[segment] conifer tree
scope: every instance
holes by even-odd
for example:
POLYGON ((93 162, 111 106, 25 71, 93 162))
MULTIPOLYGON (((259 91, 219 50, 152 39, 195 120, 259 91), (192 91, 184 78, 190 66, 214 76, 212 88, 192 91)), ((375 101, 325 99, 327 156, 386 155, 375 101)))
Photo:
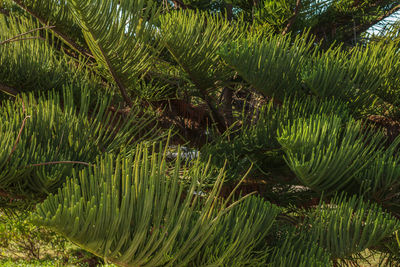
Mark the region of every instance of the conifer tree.
POLYGON ((168 1, 130 0, 0 0, 0 208, 2 213, 29 211, 31 222, 56 231, 84 249, 110 262, 123 266, 337 266, 356 265, 370 254, 378 255, 381 266, 396 266, 400 264, 400 244, 398 234, 400 227, 400 89, 399 38, 396 24, 382 36, 367 39, 367 30, 400 9, 400 1, 341 0, 215 1, 174 0, 168 1))

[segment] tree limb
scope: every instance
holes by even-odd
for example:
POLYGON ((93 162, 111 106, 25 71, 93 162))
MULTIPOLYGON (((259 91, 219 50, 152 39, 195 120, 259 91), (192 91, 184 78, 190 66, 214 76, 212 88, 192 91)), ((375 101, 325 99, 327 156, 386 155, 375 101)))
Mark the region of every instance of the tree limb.
POLYGON ((294 23, 298 14, 300 10, 301 2, 301 0, 297 0, 296 2, 296 6, 294 12, 292 16, 289 20, 285 28, 282 33, 282 35, 283 35, 287 34, 290 29, 294 23))
MULTIPOLYGON (((124 100, 129 107, 133 107, 133 103, 129 96, 129 95, 124 84, 120 78, 115 71, 107 55, 104 51, 103 47, 98 43, 97 44, 97 45, 106 63, 108 69, 109 69, 111 76, 112 74, 113 79, 117 85, 124 100)), ((92 37, 92 38, 97 39, 92 31, 93 30, 88 29, 88 31, 92 37)))
POLYGON ((53 162, 48 162, 33 164, 26 166, 26 168, 36 167, 43 166, 53 165, 62 164, 78 164, 87 166, 91 166, 91 164, 86 162, 76 161, 55 161, 53 162))
POLYGON ((0 85, 0 91, 2 91, 13 96, 15 96, 19 94, 19 91, 8 86, 1 84, 0 85))
MULTIPOLYGON (((57 27, 57 25, 50 29, 58 36, 68 45, 75 50, 84 55, 88 57, 93 58, 93 55, 84 48, 75 43, 74 41, 60 31, 57 27)), ((34 17, 41 23, 45 25, 49 24, 41 17, 33 11, 29 9, 23 4, 21 0, 13 0, 14 2, 28 13, 34 17)))
POLYGON ((181 8, 182 9, 186 9, 189 7, 182 2, 183 1, 177 0, 173 0, 172 2, 174 3, 175 9, 181 8))
POLYGON ((393 14, 399 10, 400 10, 400 4, 399 4, 384 14, 383 14, 377 18, 372 21, 371 21, 368 23, 360 25, 356 27, 356 34, 357 36, 361 34, 363 32, 367 30, 374 25, 393 14))
POLYGON ((22 124, 19 131, 16 141, 6 161, 7 162, 9 162, 13 154, 17 148, 17 146, 19 142, 24 128, 26 123, 26 120, 29 118, 31 118, 31 116, 26 116, 23 120, 22 124))

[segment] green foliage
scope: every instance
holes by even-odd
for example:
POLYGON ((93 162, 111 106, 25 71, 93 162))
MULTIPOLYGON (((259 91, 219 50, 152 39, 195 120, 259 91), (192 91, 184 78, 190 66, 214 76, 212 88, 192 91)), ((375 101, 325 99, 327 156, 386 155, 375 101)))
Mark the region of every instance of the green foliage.
POLYGON ((199 258, 200 262, 228 262, 236 259, 236 265, 241 266, 240 261, 247 262, 252 248, 264 234, 251 233, 251 229, 269 229, 277 213, 277 208, 258 199, 236 201, 227 206, 229 198, 221 204, 217 197, 223 182, 223 172, 220 173, 212 190, 203 198, 201 194, 204 179, 208 170, 197 163, 192 166, 189 177, 178 156, 173 169, 169 171, 165 153, 155 153, 154 145, 151 156, 148 148, 141 145, 136 149, 135 157, 124 156, 114 159, 111 155, 99 160, 93 168, 83 170, 72 179, 68 179, 62 189, 55 195, 50 195, 43 203, 38 205, 32 220, 42 225, 47 226, 65 235, 75 243, 99 256, 103 257, 108 261, 130 266, 143 265, 149 266, 170 265, 187 265, 197 256, 207 253, 199 258), (191 180, 189 188, 184 190, 184 184, 179 182, 182 178, 191 180), (208 250, 213 245, 225 251, 208 250), (244 221, 244 215, 250 216, 244 221), (259 214, 266 214, 260 218, 259 214), (238 256, 234 259, 229 256, 238 256))
POLYGON ((287 23, 288 18, 292 16, 293 11, 293 5, 296 4, 292 1, 280 1, 266 0, 261 2, 262 6, 257 9, 254 15, 256 21, 262 25, 271 29, 272 32, 283 32, 284 29, 287 23))
POLYGON ((399 197, 397 193, 399 189, 400 165, 399 167, 400 161, 397 151, 400 138, 397 138, 390 146, 383 151, 379 153, 374 158, 368 165, 367 167, 358 172, 355 178, 359 187, 359 194, 380 204, 398 217, 400 211, 399 206, 399 197))
POLYGON ((205 162, 211 155, 211 161, 214 166, 221 168, 225 160, 234 164, 228 165, 227 174, 227 179, 235 181, 249 169, 253 163, 253 171, 259 176, 272 179, 283 174, 288 175, 287 167, 283 157, 282 145, 278 141, 279 133, 288 124, 300 118, 308 118, 320 114, 332 115, 336 114, 344 119, 350 119, 348 108, 343 104, 335 100, 322 101, 309 97, 289 97, 284 99, 282 105, 278 106, 272 100, 258 109, 248 118, 244 114, 239 118, 242 123, 239 129, 233 132, 228 132, 224 135, 218 138, 213 142, 206 145, 201 149, 201 157, 205 162))
POLYGON ((83 62, 79 63, 82 67, 76 69, 72 66, 77 63, 61 52, 59 52, 52 46, 47 43, 53 39, 52 34, 44 30, 36 30, 43 27, 31 19, 9 16, 11 17, 0 16, 0 28, 3 29, 0 33, 0 84, 9 86, 18 92, 43 91, 47 91, 53 89, 59 90, 63 85, 70 84, 77 86, 81 84, 87 83, 96 88, 98 82, 92 80, 87 76, 83 62))
POLYGON ((293 39, 288 36, 274 36, 266 38, 263 36, 237 40, 226 45, 220 50, 220 54, 227 64, 231 67, 257 90, 267 96, 276 98, 281 101, 287 95, 299 94, 301 92, 300 73, 300 68, 307 62, 307 58, 311 51, 313 45, 312 38, 310 41, 307 35, 300 35, 293 39))
MULTIPOLYGON (((339 46, 323 51, 318 51, 313 39, 306 34, 298 35, 293 39, 288 36, 258 37, 238 40, 227 45, 219 52, 228 65, 237 71, 246 81, 263 94, 282 101, 285 95, 290 95, 303 93, 315 95, 320 98, 335 98, 352 104, 354 110, 371 107, 376 99, 375 94, 385 96, 383 89, 388 90, 388 86, 382 86, 386 80, 396 81, 385 77, 397 73, 396 63, 397 53, 392 45, 385 46, 381 43, 355 47, 348 51, 339 46)), ((387 91, 386 98, 391 94, 387 91)))
POLYGON ((165 15, 160 18, 160 33, 162 42, 182 69, 184 70, 193 84, 197 87, 199 96, 204 97, 206 90, 213 88, 217 82, 222 83, 226 82, 232 75, 222 63, 217 52, 220 47, 230 40, 238 38, 242 35, 244 30, 242 25, 238 24, 233 27, 227 19, 215 14, 210 15, 205 12, 193 11, 180 11, 178 12, 172 12, 165 15))
POLYGON ((129 100, 128 91, 135 92, 135 86, 139 77, 143 76, 150 67, 152 63, 152 53, 157 50, 152 48, 152 37, 155 33, 156 29, 152 26, 152 20, 158 11, 152 2, 143 0, 137 1, 123 1, 120 3, 111 0, 103 1, 91 1, 69 0, 72 10, 77 22, 83 30, 85 39, 98 64, 109 72, 104 74, 112 81, 116 83, 126 101, 129 100), (147 21, 144 19, 151 19, 147 21))
MULTIPOLYGON (((101 99, 97 99, 97 104, 93 110, 89 110, 90 96, 87 88, 82 88, 79 105, 75 103, 70 89, 65 89, 61 102, 59 93, 51 93, 36 100, 32 94, 20 96, 16 101, 6 101, 2 103, 0 113, 0 139, 2 149, 0 153, 0 188, 10 194, 10 199, 17 198, 18 195, 35 194, 32 200, 37 200, 37 194, 46 194, 54 191, 62 185, 66 175, 70 175, 72 166, 84 166, 94 161, 98 155, 105 153, 116 153, 123 148, 134 148, 137 142, 147 138, 157 137, 158 131, 143 133, 144 129, 148 130, 153 127, 149 115, 143 114, 139 117, 139 112, 143 112, 138 107, 130 113, 130 117, 126 120, 117 114, 109 111, 110 103, 110 98, 105 96, 101 99)), ((2 205, 13 205, 6 198, 2 205)))
POLYGON ((331 255, 327 251, 321 247, 316 243, 308 241, 305 237, 300 237, 292 233, 291 233, 280 246, 275 248, 271 258, 269 260, 268 267, 278 267, 293 266, 306 267, 333 266, 331 259, 331 255))
POLYGON ((79 26, 75 23, 71 12, 67 0, 50 0, 46 1, 30 0, 13 0, 13 2, 23 9, 28 11, 28 13, 43 25, 48 25, 54 27, 52 31, 56 34, 56 36, 62 40, 65 44, 73 49, 77 52, 82 53, 86 47, 82 32, 79 26))
POLYGON ((311 91, 314 95, 324 98, 335 97, 350 102, 357 102, 358 106, 367 105, 375 100, 373 94, 375 93, 382 82, 382 73, 384 73, 384 65, 390 65, 390 61, 386 60, 392 55, 383 55, 380 46, 369 45, 366 47, 356 47, 348 52, 339 47, 328 50, 312 57, 304 71, 302 71, 302 80, 307 89, 311 91), (376 67, 381 64, 382 69, 376 67))
POLYGON ((324 115, 315 115, 308 118, 300 118, 291 122, 284 126, 278 134, 278 140, 285 151, 285 158, 288 165, 302 183, 318 192, 325 191, 328 195, 350 186, 357 173, 368 166, 377 154, 383 148, 381 145, 385 140, 380 132, 375 133, 370 129, 363 129, 362 123, 351 120, 345 121, 341 118, 335 115, 326 116, 324 115))
POLYGON ((399 118, 399 108, 400 104, 399 93, 400 90, 399 85, 399 75, 400 71, 398 41, 393 42, 382 41, 372 45, 370 45, 379 48, 379 53, 375 56, 382 60, 378 60, 376 65, 375 70, 379 70, 379 74, 381 78, 381 83, 375 92, 382 100, 389 104, 389 107, 385 107, 382 113, 387 114, 395 119, 399 118))
POLYGON ((398 66, 398 41, 396 29, 384 38, 360 40, 360 36, 369 27, 400 8, 400 1, 231 0, 227 1, 77 0, 0 0, 0 90, 12 95, 0 94, 0 207, 9 215, 21 210, 32 211, 31 218, 40 228, 12 217, 0 227, 0 241, 6 245, 31 244, 32 251, 45 242, 54 242, 44 231, 55 230, 86 250, 110 262, 125 266, 325 266, 357 265, 368 253, 380 253, 380 264, 398 266, 400 257, 398 237, 399 223, 399 138, 385 138, 400 129, 400 122, 394 121, 399 113, 398 66), (178 126, 178 133, 165 142, 163 134, 172 124, 178 126), (381 115, 384 129, 368 125, 375 117, 369 115, 381 115), (178 150, 183 142, 190 154, 178 150), (120 94, 107 94, 116 88, 120 94), (171 153, 176 146, 179 153, 171 153))
POLYGON ((321 203, 318 208, 311 212, 305 221, 302 229, 309 239, 317 243, 320 247, 324 248, 330 253, 332 258, 336 260, 346 260, 370 247, 378 245, 380 241, 391 236, 400 226, 399 221, 389 214, 385 212, 376 204, 371 204, 356 196, 348 197, 341 195, 333 198, 327 203, 321 203))
POLYGON ((246 265, 251 266, 264 266, 266 258, 270 251, 266 246, 264 239, 271 229, 279 210, 277 207, 259 197, 251 197, 246 199, 226 215, 222 218, 221 222, 217 225, 211 241, 207 243, 206 247, 202 249, 198 260, 193 260, 191 266, 242 266, 246 265))

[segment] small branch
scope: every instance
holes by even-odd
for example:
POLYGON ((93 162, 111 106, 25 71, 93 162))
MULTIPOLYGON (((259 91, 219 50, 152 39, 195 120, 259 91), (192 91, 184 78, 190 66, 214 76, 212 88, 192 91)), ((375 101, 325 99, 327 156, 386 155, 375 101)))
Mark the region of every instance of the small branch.
MULTIPOLYGON (((4 45, 5 44, 13 41, 24 40, 24 38, 23 38, 19 38, 21 37, 34 32, 46 29, 51 29, 55 27, 53 26, 43 26, 45 27, 41 27, 33 29, 23 33, 17 35, 11 38, 4 41, 0 42, 0 45, 4 45)), ((26 39, 35 39, 38 37, 27 37, 29 38, 25 38, 26 39)))
MULTIPOLYGON (((31 117, 32 116, 26 116, 23 121, 18 135, 15 143, 12 149, 12 150, 9 155, 6 162, 8 162, 11 158, 12 155, 15 151, 19 142, 23 130, 27 119, 31 117)), ((22 103, 22 105, 23 113, 26 114, 26 110, 25 105, 23 99, 21 99, 22 103)))
MULTIPOLYGON (((50 29, 63 40, 67 44, 72 48, 74 49, 83 55, 84 55, 90 58, 94 58, 92 54, 85 49, 74 42, 74 41, 64 34, 54 26, 54 27, 50 29)), ((13 0, 14 2, 28 13, 34 17, 41 23, 47 26, 47 22, 42 18, 31 10, 26 7, 21 0, 13 0)))
MULTIPOLYGON (((128 105, 130 107, 134 106, 133 105, 133 103, 129 96, 125 86, 118 76, 113 67, 109 59, 104 51, 102 46, 98 43, 96 42, 100 51, 103 56, 109 70, 113 78, 119 89, 124 100, 128 105)), ((95 40, 95 36, 92 31, 88 29, 89 32, 93 39, 94 38, 95 40)))
POLYGON ((19 91, 8 86, 1 84, 0 85, 0 91, 2 91, 13 96, 15 96, 19 94, 19 91))
POLYGON ((31 117, 32 116, 26 116, 23 121, 19 132, 15 143, 12 149, 12 150, 9 155, 6 162, 8 162, 11 158, 12 155, 15 151, 19 142, 21 136, 27 119, 31 117))
POLYGON ((384 14, 380 16, 372 21, 368 23, 360 25, 356 28, 356 34, 358 35, 367 30, 374 25, 393 14, 399 10, 400 10, 400 4, 399 4, 384 14))
POLYGON ((35 37, 29 37, 17 39, 10 40, 5 43, 0 43, 0 45, 6 44, 8 43, 22 41, 26 40, 30 40, 37 39, 45 41, 45 39, 39 36, 35 37))
POLYGON ((22 199, 20 200, 25 199, 26 199, 26 197, 21 195, 16 195, 9 193, 5 192, 7 191, 0 190, 0 197, 6 198, 11 200, 22 199))
POLYGON ((286 35, 294 23, 300 10, 301 2, 301 0, 297 0, 295 10, 291 18, 290 18, 288 23, 282 33, 282 35, 286 35))
POLYGON ((52 162, 46 162, 44 163, 32 164, 25 167, 27 168, 42 166, 52 165, 61 164, 79 164, 87 166, 91 166, 91 164, 89 163, 78 161, 56 161, 52 162))
POLYGON ((172 0, 174 4, 175 8, 176 9, 180 8, 183 9, 187 9, 188 7, 186 4, 179 0, 172 0))

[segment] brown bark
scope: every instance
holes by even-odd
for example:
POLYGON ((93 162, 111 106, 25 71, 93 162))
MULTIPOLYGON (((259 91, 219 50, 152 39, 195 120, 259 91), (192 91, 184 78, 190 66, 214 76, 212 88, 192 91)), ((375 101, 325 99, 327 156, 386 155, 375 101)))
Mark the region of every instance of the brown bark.
POLYGON ((285 28, 282 33, 282 35, 283 35, 287 34, 294 23, 300 10, 301 2, 301 0, 297 0, 295 10, 292 16, 289 20, 285 28))

